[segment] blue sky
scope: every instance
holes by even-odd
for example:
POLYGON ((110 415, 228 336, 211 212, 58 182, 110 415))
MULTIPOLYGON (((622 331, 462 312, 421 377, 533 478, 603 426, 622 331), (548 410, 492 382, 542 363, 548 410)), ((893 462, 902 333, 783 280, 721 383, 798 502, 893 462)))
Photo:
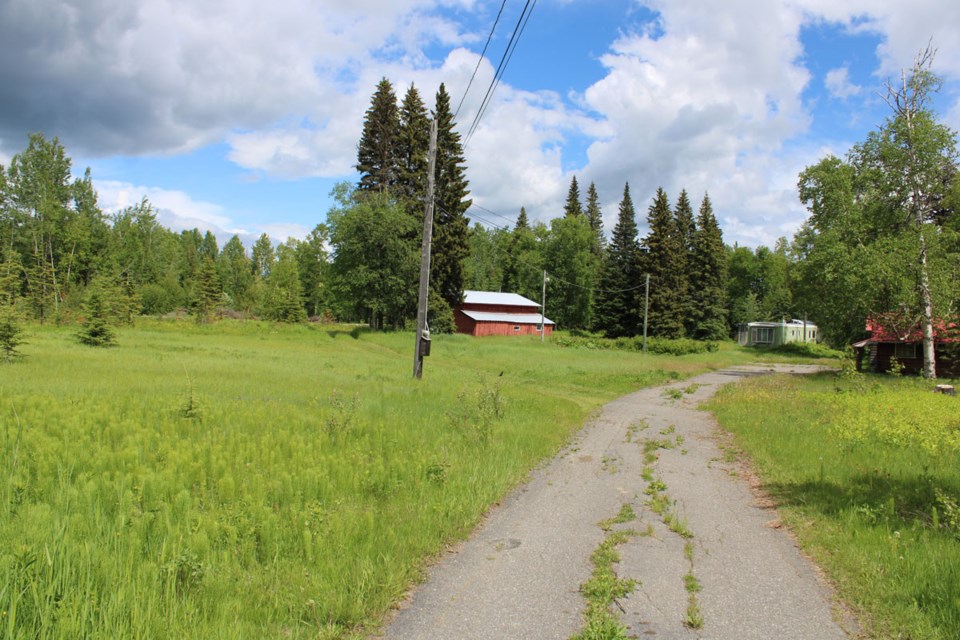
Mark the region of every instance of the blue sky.
MULTIPOLYGON (((249 244, 264 231, 277 241, 305 234, 325 217, 333 184, 354 180, 355 148, 371 94, 382 76, 391 80, 400 95, 414 82, 430 107, 442 81, 457 103, 463 94, 501 3, 496 0, 309 0, 194 2, 163 0, 0 0, 0 164, 24 148, 30 130, 61 138, 78 173, 90 166, 103 208, 109 213, 148 197, 169 227, 211 229, 224 241, 236 232, 249 244)), ((571 177, 598 185, 608 230, 613 226, 624 183, 629 180, 642 230, 650 198, 661 185, 672 199, 685 187, 696 203, 708 191, 728 243, 772 245, 779 236, 791 236, 806 216, 796 196, 797 173, 828 153, 842 154, 887 116, 878 93, 930 40, 939 51, 933 68, 947 81, 936 103, 942 120, 958 130, 960 121, 960 3, 942 0, 731 0, 722 4, 686 0, 538 0, 492 103, 465 151, 473 201, 500 216, 474 209, 467 215, 505 226, 524 205, 533 219, 545 221, 560 215, 571 177)), ((463 133, 469 127, 525 2, 509 0, 459 119, 463 133)))

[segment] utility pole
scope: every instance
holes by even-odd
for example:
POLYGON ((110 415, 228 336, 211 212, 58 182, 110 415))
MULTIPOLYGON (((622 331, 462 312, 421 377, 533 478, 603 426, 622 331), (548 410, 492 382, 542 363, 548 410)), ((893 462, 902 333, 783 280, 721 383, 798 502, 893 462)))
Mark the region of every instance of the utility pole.
POLYGON ((545 299, 546 283, 548 282, 548 278, 546 270, 544 269, 543 274, 542 305, 541 306, 541 321, 540 325, 541 331, 541 342, 543 343, 545 340, 545 299))
POLYGON ((645 294, 644 305, 643 328, 643 335, 642 352, 646 355, 647 349, 647 327, 648 313, 649 291, 650 275, 648 272, 645 276, 645 294))
POLYGON ((415 345, 415 356, 413 374, 416 379, 422 378, 423 356, 429 354, 430 341, 427 322, 427 310, 431 254, 432 233, 434 210, 434 191, 437 138, 437 122, 435 117, 431 124, 428 158, 427 190, 426 195, 421 258, 421 264, 418 299, 417 322, 415 345))

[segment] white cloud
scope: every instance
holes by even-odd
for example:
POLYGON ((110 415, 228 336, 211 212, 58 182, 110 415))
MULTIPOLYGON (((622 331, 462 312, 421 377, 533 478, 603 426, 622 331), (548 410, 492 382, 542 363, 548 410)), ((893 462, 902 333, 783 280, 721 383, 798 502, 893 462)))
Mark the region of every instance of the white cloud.
POLYGON ((849 77, 849 69, 846 67, 838 67, 827 72, 824 83, 831 96, 841 99, 845 99, 850 97, 859 95, 862 91, 862 87, 852 83, 849 77))

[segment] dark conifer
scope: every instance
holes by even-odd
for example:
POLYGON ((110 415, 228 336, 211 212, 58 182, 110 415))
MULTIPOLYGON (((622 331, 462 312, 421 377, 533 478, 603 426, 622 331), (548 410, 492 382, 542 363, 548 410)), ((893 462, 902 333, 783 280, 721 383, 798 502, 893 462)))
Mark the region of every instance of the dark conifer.
POLYGON ((605 248, 605 241, 603 228, 602 213, 596 188, 592 181, 588 189, 585 214, 596 237, 594 252, 599 258, 603 255, 605 248))
POLYGON ((397 149, 400 124, 396 96, 390 82, 384 77, 378 85, 365 116, 363 131, 358 147, 358 159, 356 167, 361 176, 358 186, 359 190, 372 190, 380 192, 392 188, 398 179, 397 149))
POLYGON ((620 204, 618 218, 612 234, 611 241, 606 251, 598 287, 596 302, 596 328, 604 332, 607 337, 617 337, 637 335, 639 323, 638 301, 637 293, 641 278, 639 260, 638 228, 636 223, 634 206, 627 183, 624 189, 623 198, 620 204))
POLYGON ((713 213, 709 197, 705 194, 699 212, 694 240, 693 267, 691 271, 691 280, 694 315, 696 322, 693 337, 706 340, 718 340, 727 337, 726 289, 727 285, 727 256, 720 228, 713 213))
POLYGON ((679 253, 677 285, 677 292, 684 321, 684 330, 686 335, 692 335, 695 324, 693 316, 693 305, 690 288, 690 272, 692 268, 695 225, 694 215, 686 190, 682 188, 674 209, 675 223, 681 248, 679 253))
POLYGON ((669 338, 683 337, 684 330, 683 313, 681 302, 682 266, 683 244, 666 194, 662 188, 658 188, 655 198, 648 211, 649 234, 644 240, 646 271, 651 275, 648 320, 649 331, 652 335, 669 338))
POLYGON ((428 111, 417 89, 411 84, 400 107, 398 132, 396 148, 397 175, 396 194, 404 203, 406 209, 418 220, 422 221, 428 165, 428 157, 430 130, 430 123, 428 111))
POLYGON ((465 214, 472 202, 469 198, 468 182, 465 175, 464 158, 460 135, 453 129, 455 125, 450 107, 450 97, 442 83, 436 96, 435 117, 438 127, 434 208, 433 247, 431 265, 431 289, 442 297, 452 310, 462 302, 465 277, 465 261, 469 254, 469 221, 465 214))
POLYGON ((583 214, 582 207, 580 201, 580 193, 576 177, 575 175, 571 181, 566 202, 564 208, 565 217, 577 217, 583 214))

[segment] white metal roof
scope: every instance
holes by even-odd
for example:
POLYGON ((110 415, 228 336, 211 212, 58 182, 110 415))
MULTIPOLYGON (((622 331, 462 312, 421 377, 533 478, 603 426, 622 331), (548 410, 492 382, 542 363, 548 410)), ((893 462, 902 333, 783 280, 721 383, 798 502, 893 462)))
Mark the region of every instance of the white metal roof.
MULTIPOLYGON (((518 324, 539 324, 541 320, 541 314, 505 313, 486 312, 469 310, 461 310, 461 313, 476 321, 485 322, 498 322, 518 324)), ((548 325, 556 325, 553 321, 546 317, 543 322, 548 325)))
POLYGON ((524 306, 532 306, 539 307, 539 304, 518 294, 512 293, 491 292, 467 290, 464 293, 464 303, 475 304, 503 305, 524 306))

